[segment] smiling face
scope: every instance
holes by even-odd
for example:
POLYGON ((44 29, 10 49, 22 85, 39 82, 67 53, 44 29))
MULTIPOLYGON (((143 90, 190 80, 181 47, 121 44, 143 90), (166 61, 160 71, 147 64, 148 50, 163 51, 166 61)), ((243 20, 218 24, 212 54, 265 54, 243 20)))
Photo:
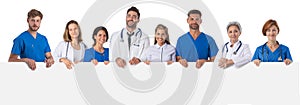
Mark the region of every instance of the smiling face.
POLYGON ((190 14, 190 15, 187 20, 188 25, 189 23, 189 28, 193 30, 199 30, 200 25, 202 21, 201 18, 202 17, 198 14, 190 14))
POLYGON ((233 25, 229 27, 227 33, 231 43, 233 43, 237 42, 239 37, 241 34, 241 33, 238 27, 234 25, 233 25))
POLYGON ((266 35, 269 41, 276 41, 276 36, 277 36, 279 31, 277 27, 274 25, 273 25, 268 29, 266 31, 266 35))
POLYGON ((102 30, 98 31, 99 32, 95 35, 94 36, 95 40, 97 44, 102 45, 106 42, 107 38, 107 36, 104 30, 102 30))
POLYGON ((137 12, 133 11, 129 11, 126 16, 126 23, 127 27, 131 28, 135 28, 136 27, 138 22, 139 22, 139 18, 137 12))
POLYGON ((156 40, 158 45, 160 45, 160 46, 164 44, 167 37, 168 36, 165 30, 163 29, 157 29, 156 33, 155 34, 155 38, 156 40))
POLYGON ((69 34, 72 40, 73 39, 77 39, 79 35, 79 29, 77 24, 73 23, 71 24, 69 24, 68 28, 69 34))

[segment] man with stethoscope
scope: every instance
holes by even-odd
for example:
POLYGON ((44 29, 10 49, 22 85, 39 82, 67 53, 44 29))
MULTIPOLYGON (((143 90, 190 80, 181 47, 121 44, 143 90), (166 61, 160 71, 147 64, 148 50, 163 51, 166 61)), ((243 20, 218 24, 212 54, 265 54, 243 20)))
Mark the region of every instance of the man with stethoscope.
POLYGON ((116 61, 117 65, 122 68, 125 67, 127 60, 132 65, 138 64, 138 63, 142 61, 140 59, 145 50, 150 46, 150 41, 148 35, 142 32, 141 28, 137 28, 137 25, 139 21, 140 15, 139 10, 135 7, 133 6, 127 10, 126 21, 126 27, 119 31, 112 34, 110 42, 110 60, 112 61, 116 61))
POLYGON ((222 57, 219 61, 219 67, 224 68, 226 68, 232 65, 235 65, 235 67, 240 67, 250 62, 251 60, 252 55, 248 44, 246 44, 242 43, 239 39, 239 37, 241 34, 242 29, 239 23, 234 21, 235 22, 230 22, 227 26, 227 33, 230 40, 229 42, 225 43, 225 44, 222 49, 222 57))

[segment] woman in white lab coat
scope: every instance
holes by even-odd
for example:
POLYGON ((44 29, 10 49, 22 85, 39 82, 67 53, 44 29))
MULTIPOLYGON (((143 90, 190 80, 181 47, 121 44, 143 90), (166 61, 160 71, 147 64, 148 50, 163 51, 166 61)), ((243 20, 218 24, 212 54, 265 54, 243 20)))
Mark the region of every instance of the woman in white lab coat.
POLYGON ((65 28, 65 33, 64 31, 63 37, 64 41, 61 41, 56 48, 54 53, 54 57, 55 61, 63 62, 66 66, 68 69, 72 69, 72 65, 74 65, 74 63, 82 62, 84 57, 84 53, 86 48, 86 46, 82 41, 82 36, 81 32, 80 27, 77 21, 73 20, 72 20, 68 22, 65 28))
POLYGON ((166 63, 170 64, 176 61, 175 54, 175 47, 170 44, 169 39, 168 28, 165 26, 161 24, 158 24, 155 30, 155 32, 154 45, 151 46, 147 49, 142 58, 142 62, 143 60, 146 64, 150 64, 150 62, 168 62, 166 63))
POLYGON ((226 68, 230 66, 235 65, 235 67, 240 67, 250 62, 251 61, 251 57, 252 55, 248 44, 242 43, 243 42, 239 40, 239 36, 241 35, 242 29, 239 23, 234 21, 235 22, 230 22, 227 26, 227 33, 230 40, 229 42, 225 43, 225 44, 222 49, 222 57, 219 61, 219 67, 224 68, 226 68))

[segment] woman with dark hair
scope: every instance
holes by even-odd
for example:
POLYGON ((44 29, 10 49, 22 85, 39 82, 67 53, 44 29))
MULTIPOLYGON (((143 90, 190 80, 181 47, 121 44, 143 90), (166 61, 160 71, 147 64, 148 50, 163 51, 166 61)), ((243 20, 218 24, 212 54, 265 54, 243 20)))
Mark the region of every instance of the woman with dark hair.
POLYGON ((264 36, 267 36, 268 40, 266 43, 256 48, 256 50, 252 59, 253 62, 258 66, 259 66, 260 62, 283 62, 287 65, 290 65, 288 64, 292 63, 292 58, 288 47, 282 44, 278 44, 280 43, 276 40, 277 35, 278 35, 280 30, 278 25, 276 21, 271 19, 264 24, 264 25, 262 29, 262 32, 264 36))
POLYGON ((94 41, 93 47, 89 49, 88 48, 85 52, 84 58, 84 62, 91 62, 96 65, 99 63, 97 62, 104 62, 104 64, 108 64, 109 62, 109 50, 108 48, 104 48, 103 45, 108 39, 108 32, 106 28, 102 26, 100 26, 96 28, 95 27, 92 37, 94 41))
POLYGON ((63 36, 64 41, 60 42, 56 48, 55 52, 54 53, 54 57, 56 61, 63 62, 69 70, 70 69, 71 69, 74 61, 74 63, 82 62, 84 57, 84 53, 86 49, 86 45, 82 42, 82 36, 80 27, 77 21, 73 20, 70 20, 66 25, 65 30, 63 36))
POLYGON ((168 62, 166 63, 170 64, 176 61, 175 52, 175 47, 174 47, 170 44, 169 39, 168 28, 165 26, 161 24, 158 24, 155 30, 155 32, 154 45, 150 46, 146 51, 144 56, 143 54, 142 61, 143 61, 147 64, 150 64, 150 62, 168 62))

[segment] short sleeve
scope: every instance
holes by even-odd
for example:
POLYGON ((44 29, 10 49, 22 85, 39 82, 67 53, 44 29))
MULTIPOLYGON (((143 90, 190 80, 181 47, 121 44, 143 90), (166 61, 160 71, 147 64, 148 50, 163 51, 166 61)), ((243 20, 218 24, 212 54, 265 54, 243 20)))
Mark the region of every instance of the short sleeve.
POLYGON ((19 38, 15 38, 17 39, 14 39, 13 44, 14 42, 11 52, 13 54, 20 55, 24 46, 23 40, 19 38))

